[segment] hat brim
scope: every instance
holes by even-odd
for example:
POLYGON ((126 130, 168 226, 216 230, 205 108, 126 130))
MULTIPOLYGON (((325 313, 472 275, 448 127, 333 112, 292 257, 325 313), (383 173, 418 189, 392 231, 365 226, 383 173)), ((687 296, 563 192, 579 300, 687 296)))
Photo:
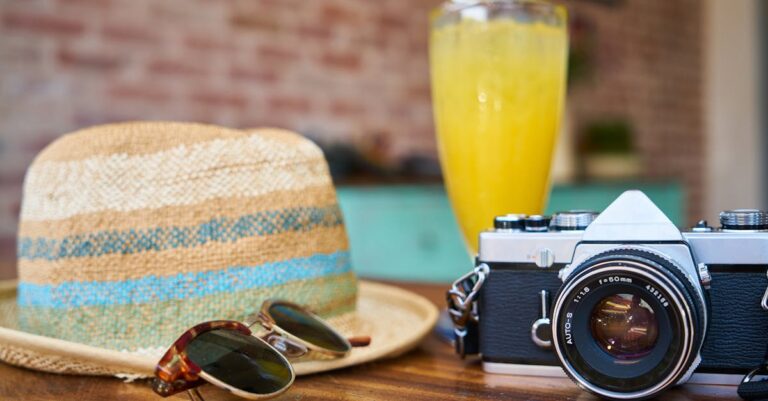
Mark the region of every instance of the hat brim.
MULTIPOLYGON (((435 305, 420 295, 392 286, 360 280, 355 320, 359 321, 366 332, 358 333, 371 336, 371 345, 354 349, 348 356, 338 359, 297 361, 294 365, 295 372, 299 375, 311 374, 346 367, 384 358, 397 356, 415 347, 433 328, 438 318, 438 311, 435 305)), ((67 374, 108 375, 131 377, 148 377, 153 375, 158 357, 132 354, 33 334, 0 325, 0 360, 12 364, 38 370, 67 374)), ((15 310, 16 297, 15 282, 0 282, 0 309, 5 315, 2 320, 6 322, 12 321, 15 310)))

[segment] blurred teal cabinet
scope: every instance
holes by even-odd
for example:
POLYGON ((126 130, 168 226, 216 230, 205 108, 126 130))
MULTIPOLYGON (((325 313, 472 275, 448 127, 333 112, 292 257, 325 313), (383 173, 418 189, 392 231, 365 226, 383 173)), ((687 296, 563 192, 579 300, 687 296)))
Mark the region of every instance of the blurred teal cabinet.
MULTIPOLYGON (((451 281, 471 268, 471 260, 462 239, 442 185, 388 185, 384 186, 351 186, 338 188, 338 196, 349 234, 353 266, 360 276, 396 280, 439 282, 451 281)), ((559 210, 574 209, 602 210, 623 191, 629 189, 641 189, 678 225, 683 224, 685 213, 684 195, 680 185, 673 183, 628 183, 622 184, 595 184, 557 185, 553 188, 546 214, 559 210)))

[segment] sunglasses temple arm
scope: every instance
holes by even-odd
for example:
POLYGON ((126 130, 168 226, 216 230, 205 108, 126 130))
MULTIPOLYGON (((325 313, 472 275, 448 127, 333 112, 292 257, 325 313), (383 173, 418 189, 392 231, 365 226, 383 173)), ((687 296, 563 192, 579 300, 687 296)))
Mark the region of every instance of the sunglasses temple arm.
POLYGON ((197 388, 193 388, 188 390, 187 389, 187 394, 189 397, 191 401, 205 401, 201 394, 199 392, 197 388))
POLYGON ((357 336, 353 337, 349 337, 348 340, 352 347, 364 347, 370 345, 371 341, 371 337, 369 336, 357 336))

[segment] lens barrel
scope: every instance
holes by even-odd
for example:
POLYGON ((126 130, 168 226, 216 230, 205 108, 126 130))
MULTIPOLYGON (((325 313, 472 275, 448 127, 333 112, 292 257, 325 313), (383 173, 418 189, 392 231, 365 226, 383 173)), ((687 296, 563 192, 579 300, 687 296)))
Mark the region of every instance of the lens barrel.
POLYGON ((640 399, 649 398, 680 381, 693 368, 703 341, 706 323, 705 306, 703 295, 675 262, 649 249, 637 247, 613 249, 599 254, 578 265, 569 276, 556 296, 553 311, 552 331, 553 344, 560 362, 567 374, 580 386, 603 397, 613 399, 640 399))

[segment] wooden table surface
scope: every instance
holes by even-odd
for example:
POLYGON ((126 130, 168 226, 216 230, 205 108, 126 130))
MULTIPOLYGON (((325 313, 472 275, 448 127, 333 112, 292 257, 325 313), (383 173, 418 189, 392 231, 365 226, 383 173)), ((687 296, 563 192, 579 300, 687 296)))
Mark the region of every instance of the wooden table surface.
MULTIPOLYGON (((535 378, 485 374, 477 362, 462 361, 452 353, 452 347, 431 334, 418 348, 396 359, 378 361, 346 369, 298 378, 292 388, 276 400, 407 400, 411 401, 432 399, 445 400, 594 400, 593 396, 586 394, 565 378, 535 378)), ((133 401, 138 400, 159 400, 146 382, 125 383, 113 378, 65 376, 35 372, 0 363, 0 400, 75 400, 80 401, 103 400, 133 401)), ((737 399, 735 387, 687 385, 667 391, 659 399, 682 400, 712 400, 737 399)), ((444 285, 397 284, 424 295, 442 308, 444 285)), ((242 400, 211 386, 205 386, 200 390, 207 401, 242 400)), ((187 400, 186 395, 176 395, 172 400, 187 400)))

